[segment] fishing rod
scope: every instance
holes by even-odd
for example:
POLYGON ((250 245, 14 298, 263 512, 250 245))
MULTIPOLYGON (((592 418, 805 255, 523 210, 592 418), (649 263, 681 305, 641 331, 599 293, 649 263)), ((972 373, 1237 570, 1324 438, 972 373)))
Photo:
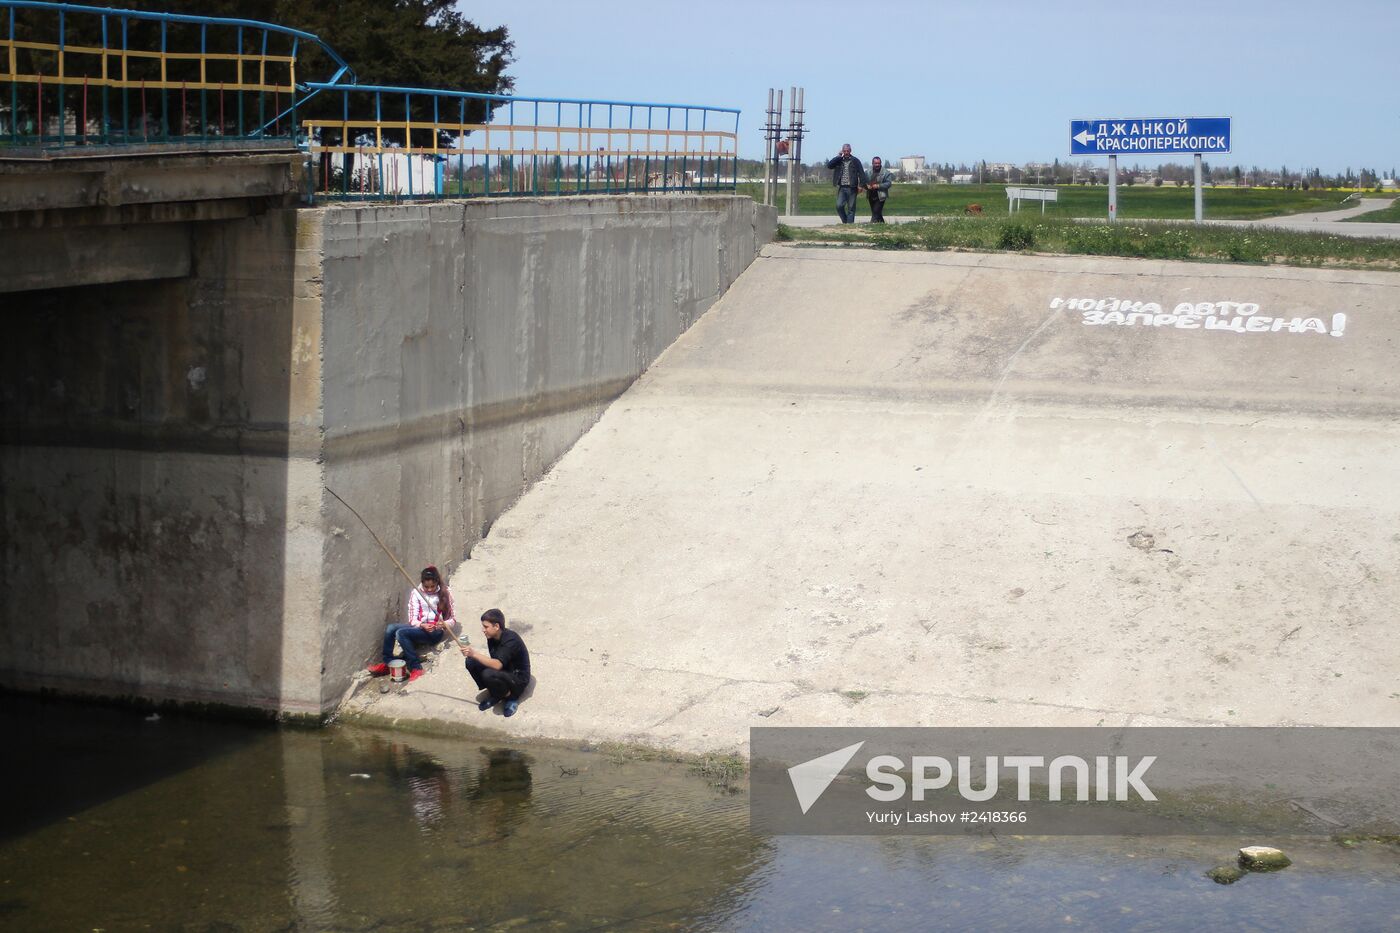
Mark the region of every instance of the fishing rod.
MULTIPOLYGON (((421 588, 421 583, 415 581, 398 559, 359 512, 342 497, 327 485, 323 487, 353 514, 367 530, 378 545, 389 558, 414 590, 427 602, 427 597, 421 588)), ((442 620, 444 626, 453 637, 463 654, 467 654, 467 640, 465 636, 452 633, 446 619, 442 619, 441 604, 441 597, 439 597, 437 612, 437 617, 442 620)), ((446 585, 439 579, 439 585, 446 593, 446 585)))

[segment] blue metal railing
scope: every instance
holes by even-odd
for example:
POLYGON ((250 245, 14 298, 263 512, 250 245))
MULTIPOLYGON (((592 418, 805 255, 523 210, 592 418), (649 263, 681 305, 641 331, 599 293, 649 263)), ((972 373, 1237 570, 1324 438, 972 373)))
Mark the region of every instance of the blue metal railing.
POLYGON ((298 108, 317 92, 297 83, 296 63, 305 43, 314 45, 337 69, 322 87, 355 77, 348 64, 316 35, 280 25, 256 21, 19 0, 0 0, 0 87, 8 83, 8 98, 0 101, 0 141, 13 148, 65 149, 77 146, 166 143, 251 145, 270 140, 295 141, 298 108))
POLYGON ((732 190, 736 173, 738 110, 690 104, 522 97, 387 86, 312 84, 308 87, 340 97, 341 118, 303 120, 316 172, 316 190, 323 196, 378 198, 489 196, 732 190))
POLYGON ((433 89, 359 85, 348 63, 318 37, 302 30, 258 21, 21 0, 0 0, 0 153, 91 151, 91 147, 151 144, 214 147, 299 146, 310 153, 312 190, 323 196, 349 198, 408 198, 733 190, 737 170, 738 109, 700 105, 559 98, 529 98, 433 89), (312 46, 327 59, 328 81, 298 81, 298 58, 312 46), (304 105, 320 94, 316 112, 340 116, 307 118, 304 105))

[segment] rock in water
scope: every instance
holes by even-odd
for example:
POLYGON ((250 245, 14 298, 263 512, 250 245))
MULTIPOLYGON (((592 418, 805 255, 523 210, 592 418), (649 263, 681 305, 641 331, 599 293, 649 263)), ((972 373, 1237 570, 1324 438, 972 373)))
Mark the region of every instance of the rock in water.
POLYGON ((1244 876, 1245 870, 1235 865, 1222 865, 1214 868, 1206 873, 1207 877, 1219 884, 1225 885, 1232 884, 1244 876))
POLYGON ((1250 871, 1262 872, 1269 871, 1275 871, 1285 868, 1291 864, 1291 860, 1279 849, 1266 846, 1249 846, 1239 849, 1239 862, 1241 866, 1250 871))

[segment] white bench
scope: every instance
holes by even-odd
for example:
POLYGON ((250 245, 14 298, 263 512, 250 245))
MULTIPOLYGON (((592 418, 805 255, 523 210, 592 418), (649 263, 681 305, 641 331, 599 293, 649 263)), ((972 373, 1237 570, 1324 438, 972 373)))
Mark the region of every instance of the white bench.
POLYGON ((1006 186, 1005 190, 1009 201, 1009 212, 1013 212, 1019 209, 1019 202, 1023 200, 1041 201, 1043 215, 1045 210, 1045 202, 1058 202, 1058 192, 1056 188, 1015 186, 1006 186))

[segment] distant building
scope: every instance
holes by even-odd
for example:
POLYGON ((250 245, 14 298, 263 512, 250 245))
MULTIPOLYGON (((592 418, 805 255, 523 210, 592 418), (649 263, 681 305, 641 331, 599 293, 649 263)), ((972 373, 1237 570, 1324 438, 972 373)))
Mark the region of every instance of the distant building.
POLYGON ((975 176, 971 174, 954 174, 951 180, 953 184, 971 184, 975 181, 975 176))
POLYGON ((1038 184, 1047 181, 1054 183, 1054 168, 1050 163, 1036 162, 1031 162, 1026 164, 1022 172, 1023 179, 1035 179, 1038 184))
POLYGON ((913 155, 911 156, 905 156, 900 158, 900 173, 913 175, 922 174, 926 168, 925 156, 921 155, 913 155))

